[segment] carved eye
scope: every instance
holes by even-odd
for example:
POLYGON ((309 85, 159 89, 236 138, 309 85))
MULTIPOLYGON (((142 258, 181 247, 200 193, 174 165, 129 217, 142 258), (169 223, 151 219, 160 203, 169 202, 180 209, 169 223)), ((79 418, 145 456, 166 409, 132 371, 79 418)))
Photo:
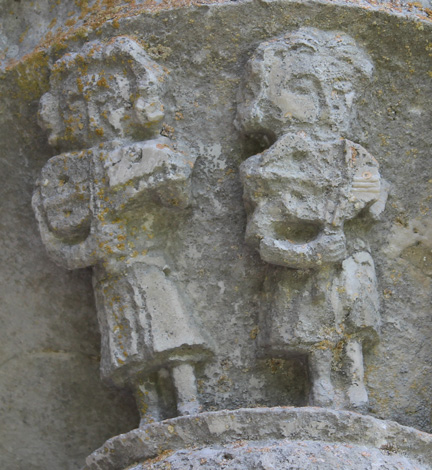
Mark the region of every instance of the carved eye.
POLYGON ((291 50, 294 51, 296 51, 298 53, 303 53, 314 54, 317 50, 316 48, 309 44, 303 43, 296 43, 291 46, 291 50))
POLYGON ((362 173, 362 178, 366 180, 370 179, 372 177, 372 173, 368 171, 366 171, 362 173))
POLYGON ((353 87, 351 82, 345 81, 336 81, 333 86, 333 91, 337 93, 346 94, 350 93, 351 92, 353 87))
POLYGON ((290 155, 293 160, 301 161, 306 160, 309 155, 307 151, 302 150, 298 149, 294 149, 290 155))
POLYGON ((311 76, 298 76, 286 82, 285 87, 289 91, 294 94, 305 95, 309 95, 315 93, 319 90, 319 84, 316 83, 315 77, 311 76))
POLYGON ((59 178, 59 185, 62 186, 68 182, 69 182, 69 176, 64 174, 65 175, 60 175, 59 178))

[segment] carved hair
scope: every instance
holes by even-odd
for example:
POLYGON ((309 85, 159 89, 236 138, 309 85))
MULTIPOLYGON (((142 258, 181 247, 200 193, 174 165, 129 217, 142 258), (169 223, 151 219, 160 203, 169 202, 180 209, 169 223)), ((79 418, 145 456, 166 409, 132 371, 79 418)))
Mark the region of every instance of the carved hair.
MULTIPOLYGON (((315 28, 302 28, 284 36, 281 40, 277 41, 286 51, 293 51, 297 50, 302 46, 309 48, 312 52, 330 56, 353 67, 354 71, 361 74, 365 77, 370 78, 373 72, 373 65, 369 56, 350 36, 342 32, 328 31, 319 30, 315 28)), ((261 44, 260 48, 264 48, 272 42, 261 44)), ((355 80, 357 75, 350 77, 355 80)))

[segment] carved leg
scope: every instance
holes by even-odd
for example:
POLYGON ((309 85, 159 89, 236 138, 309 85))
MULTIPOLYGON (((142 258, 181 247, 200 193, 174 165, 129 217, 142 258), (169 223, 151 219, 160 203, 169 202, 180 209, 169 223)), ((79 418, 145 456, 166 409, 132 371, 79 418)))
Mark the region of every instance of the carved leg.
POLYGON ((347 393, 350 406, 357 409, 365 408, 368 403, 368 397, 364 382, 364 373, 363 360, 362 345, 360 341, 356 340, 350 340, 346 346, 346 357, 348 362, 350 385, 347 393))
POLYGON ((135 389, 134 392, 137 405, 140 415, 140 427, 160 420, 159 409, 159 403, 156 383, 147 379, 144 379, 135 385, 135 389))
POLYGON ((197 390, 195 374, 192 366, 187 363, 182 363, 172 368, 172 375, 177 397, 177 410, 180 415, 186 415, 198 413, 200 408, 197 396, 197 390))
POLYGON ((331 381, 331 375, 332 352, 329 350, 313 350, 309 356, 309 370, 312 383, 310 400, 312 405, 324 407, 332 406, 334 402, 334 390, 331 381))

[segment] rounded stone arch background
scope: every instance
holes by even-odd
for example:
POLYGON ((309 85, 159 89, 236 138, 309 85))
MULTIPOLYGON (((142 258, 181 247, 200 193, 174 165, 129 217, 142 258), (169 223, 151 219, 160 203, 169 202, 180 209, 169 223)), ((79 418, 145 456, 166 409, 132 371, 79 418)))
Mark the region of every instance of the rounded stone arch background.
MULTIPOLYGON (((101 21, 98 33, 78 34, 64 42, 65 50, 77 50, 87 39, 107 40, 116 35, 131 34, 142 42, 155 59, 171 71, 166 102, 166 124, 174 128, 174 139, 199 154, 194 173, 194 200, 189 222, 171 238, 169 249, 175 261, 177 281, 194 303, 196 312, 217 345, 216 359, 199 372, 200 392, 205 410, 263 405, 302 405, 303 388, 292 386, 292 378, 300 376, 296 366, 256 359, 256 323, 259 294, 266 267, 244 242, 245 216, 237 167, 243 160, 257 151, 256 145, 234 127, 237 91, 247 59, 259 43, 304 25, 349 33, 368 51, 375 65, 374 77, 359 110, 360 120, 349 139, 359 142, 379 160, 383 177, 392 185, 384 219, 371 230, 370 240, 377 271, 382 307, 381 343, 366 357, 366 375, 372 415, 431 432, 432 381, 430 299, 432 269, 430 212, 432 196, 430 178, 431 119, 432 25, 427 18, 422 19, 405 10, 386 10, 366 4, 273 1, 269 2, 242 2, 155 11, 101 21), (276 403, 268 384, 284 399, 285 403, 276 403)), ((132 398, 127 393, 109 388, 99 381, 99 342, 90 274, 87 270, 69 272, 53 265, 44 252, 30 204, 34 183, 47 159, 54 154, 36 123, 38 100, 46 89, 49 59, 61 57, 54 44, 48 55, 37 52, 1 72, 1 196, 2 216, 1 321, 0 342, 3 354, 0 369, 0 467, 19 469, 80 469, 86 456, 108 438, 137 426, 138 418, 132 398)), ((11 38, 11 46, 18 43, 23 53, 29 52, 46 30, 47 25, 31 30, 20 44, 19 37, 11 38)), ((67 8, 63 1, 62 13, 66 22, 67 8)))

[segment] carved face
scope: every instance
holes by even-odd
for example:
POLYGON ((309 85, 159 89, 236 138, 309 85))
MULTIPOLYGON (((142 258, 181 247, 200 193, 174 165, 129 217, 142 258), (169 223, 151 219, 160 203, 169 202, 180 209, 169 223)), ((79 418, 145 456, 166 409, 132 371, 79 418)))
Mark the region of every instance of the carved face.
POLYGON ((96 42, 87 44, 80 53, 67 54, 54 65, 51 80, 51 91, 42 97, 40 105, 39 115, 42 126, 50 132, 49 140, 51 144, 66 149, 86 148, 102 142, 129 137, 143 140, 155 133, 158 124, 164 116, 163 109, 159 96, 163 70, 147 57, 141 47, 129 38, 118 38, 112 43, 104 47, 96 42))
POLYGON ((338 133, 347 131, 355 114, 355 103, 356 93, 362 78, 371 76, 372 65, 367 56, 348 36, 305 28, 285 38, 267 43, 260 47, 248 64, 245 86, 240 91, 238 119, 239 124, 249 133, 270 132, 279 136, 291 129, 326 128, 338 133))
POLYGON ((338 61, 330 61, 329 57, 319 53, 303 52, 304 60, 298 61, 298 51, 289 51, 285 56, 274 57, 267 79, 269 87, 267 93, 271 105, 278 109, 280 119, 284 124, 295 123, 318 124, 316 123, 329 124, 341 132, 351 120, 352 107, 355 94, 352 82, 346 78, 354 72, 350 68, 338 61))

